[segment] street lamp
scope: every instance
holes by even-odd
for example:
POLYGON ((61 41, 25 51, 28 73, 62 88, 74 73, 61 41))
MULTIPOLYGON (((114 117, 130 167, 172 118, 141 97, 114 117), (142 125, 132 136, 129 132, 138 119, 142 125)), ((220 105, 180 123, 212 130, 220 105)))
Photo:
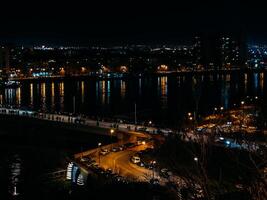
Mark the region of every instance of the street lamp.
POLYGON ((244 122, 244 116, 245 118, 244 113, 244 106, 245 102, 243 101, 241 101, 241 103, 242 109, 241 107, 242 111, 242 118, 241 116, 242 120, 242 123, 240 120, 240 131, 242 127, 242 125, 244 122))
POLYGON ((110 148, 113 148, 112 137, 113 132, 114 134, 114 129, 110 129, 110 135, 111 145, 112 147, 110 148))
POLYGON ((153 170, 152 168, 153 172, 153 179, 154 181, 155 173, 155 167, 156 161, 154 160, 153 159, 152 164, 153 170))
POLYGON ((224 111, 224 107, 220 107, 221 112, 223 109, 224 111))
POLYGON ((100 165, 100 148, 102 144, 100 143, 98 143, 98 149, 99 161, 99 167, 100 165))
POLYGON ((194 161, 197 162, 198 162, 198 158, 196 157, 194 157, 194 161))

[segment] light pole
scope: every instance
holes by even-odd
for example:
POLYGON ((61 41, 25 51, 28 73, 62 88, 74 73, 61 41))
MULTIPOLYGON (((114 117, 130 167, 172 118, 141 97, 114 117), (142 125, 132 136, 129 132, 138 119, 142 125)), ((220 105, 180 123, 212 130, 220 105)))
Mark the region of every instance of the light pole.
POLYGON ((75 100, 75 96, 73 96, 73 114, 75 114, 76 110, 75 106, 76 106, 75 100))
POLYGON ((99 161, 99 167, 100 165, 100 148, 102 144, 100 143, 98 143, 98 149, 99 161))
POLYGON ((134 106, 135 110, 135 126, 137 124, 137 120, 136 107, 136 102, 135 104, 135 108, 134 106))
POLYGON ((153 174, 153 179, 154 181, 155 173, 155 167, 156 161, 154 160, 153 159, 152 164, 153 170, 152 168, 153 172, 152 170, 153 174))
POLYGON ((114 129, 110 129, 110 134, 111 146, 112 150, 113 148, 112 135, 114 133, 114 129))
POLYGON ((244 111, 244 107, 245 101, 241 101, 242 115, 242 123, 240 120, 240 131, 241 131, 243 123, 244 123, 244 117, 245 119, 244 111))

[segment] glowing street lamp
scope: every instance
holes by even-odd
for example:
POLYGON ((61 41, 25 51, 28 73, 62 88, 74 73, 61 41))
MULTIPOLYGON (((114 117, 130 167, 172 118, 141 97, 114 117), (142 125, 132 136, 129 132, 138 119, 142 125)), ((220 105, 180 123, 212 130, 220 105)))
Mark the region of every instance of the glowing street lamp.
POLYGON ((246 103, 243 101, 241 101, 241 105, 244 105, 246 103))
POLYGON ((154 180, 155 172, 155 167, 156 161, 154 160, 150 163, 152 163, 153 171, 153 178, 154 180))
MULTIPOLYGON (((110 137, 112 143, 112 136, 114 132, 114 129, 110 129, 110 137)), ((111 148, 113 148, 113 142, 111 145, 111 148)))
POLYGON ((81 67, 81 71, 83 74, 86 70, 86 68, 85 67, 81 67))
POLYGON ((221 112, 223 109, 224 111, 224 107, 220 107, 221 112))
POLYGON ((99 161, 99 167, 100 165, 100 148, 102 144, 100 143, 98 143, 98 149, 99 161))

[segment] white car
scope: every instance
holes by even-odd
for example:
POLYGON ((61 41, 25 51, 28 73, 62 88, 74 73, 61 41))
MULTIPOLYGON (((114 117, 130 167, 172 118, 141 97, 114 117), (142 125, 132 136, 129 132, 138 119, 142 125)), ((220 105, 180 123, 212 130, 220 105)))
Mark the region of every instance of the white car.
POLYGON ((103 155, 105 155, 109 153, 108 149, 101 149, 101 150, 100 154, 103 155))
POLYGON ((142 162, 141 161, 140 157, 136 156, 132 156, 131 161, 135 164, 140 163, 138 162, 142 162))

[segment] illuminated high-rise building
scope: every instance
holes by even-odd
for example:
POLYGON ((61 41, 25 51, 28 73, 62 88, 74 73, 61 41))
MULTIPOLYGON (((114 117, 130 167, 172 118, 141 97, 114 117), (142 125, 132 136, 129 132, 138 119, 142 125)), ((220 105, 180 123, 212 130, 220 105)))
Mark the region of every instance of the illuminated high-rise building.
POLYGON ((233 35, 221 34, 204 34, 196 37, 193 45, 194 59, 194 66, 202 66, 206 69, 221 69, 234 68, 236 67, 241 68, 245 65, 246 59, 246 44, 242 36, 231 34, 233 35))

